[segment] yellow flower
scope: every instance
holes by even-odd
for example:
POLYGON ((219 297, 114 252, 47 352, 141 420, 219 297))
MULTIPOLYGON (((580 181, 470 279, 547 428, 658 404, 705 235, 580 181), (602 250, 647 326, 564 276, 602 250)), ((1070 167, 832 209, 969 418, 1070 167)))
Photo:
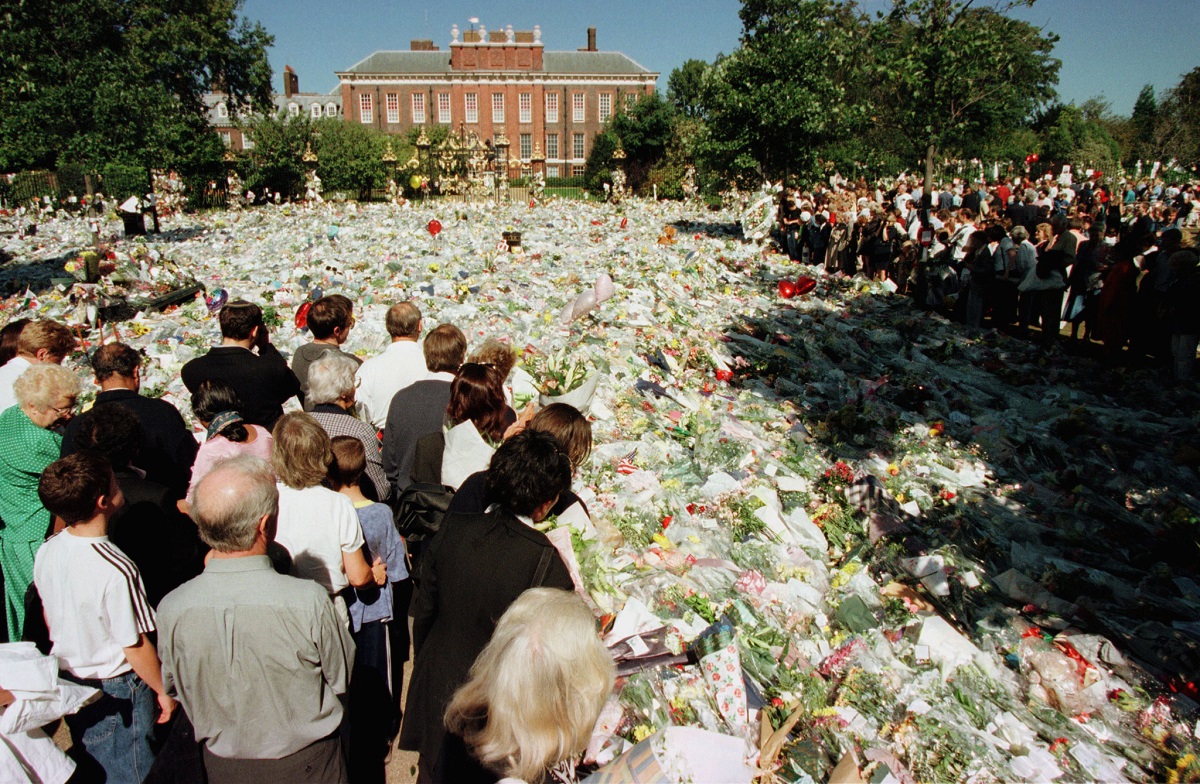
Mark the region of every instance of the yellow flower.
POLYGON ((633 730, 635 741, 640 742, 644 740, 652 734, 653 734, 653 730, 648 725, 638 725, 633 730))

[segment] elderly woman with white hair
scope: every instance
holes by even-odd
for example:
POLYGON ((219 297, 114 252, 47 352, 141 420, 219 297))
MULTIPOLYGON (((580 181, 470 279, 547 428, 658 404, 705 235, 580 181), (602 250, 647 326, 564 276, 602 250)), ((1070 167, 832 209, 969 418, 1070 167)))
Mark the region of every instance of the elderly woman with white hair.
POLYGON ((44 507, 38 495, 38 483, 44 468, 59 458, 62 438, 54 429, 66 423, 73 415, 80 390, 80 383, 75 373, 57 364, 40 364, 29 367, 14 383, 13 389, 17 404, 0 413, 0 518, 5 522, 0 531, 0 567, 3 571, 8 640, 21 641, 24 628, 26 594, 33 579, 34 555, 45 539, 51 524, 51 514, 44 507))
POLYGON ((354 359, 343 353, 328 351, 309 366, 307 402, 313 404, 312 415, 331 438, 338 436, 351 436, 363 443, 367 462, 361 489, 367 497, 377 501, 385 501, 390 493, 390 486, 383 468, 381 443, 376 430, 370 425, 356 418, 354 414, 356 399, 356 372, 359 366, 354 359))
POLYGON ((615 665, 599 636, 594 619, 582 600, 570 592, 549 588, 535 588, 525 591, 502 615, 491 639, 475 661, 468 681, 456 691, 445 713, 445 723, 449 733, 431 778, 436 782, 466 784, 498 782, 538 784, 547 780, 572 780, 576 758, 585 750, 594 724, 614 685, 615 665))

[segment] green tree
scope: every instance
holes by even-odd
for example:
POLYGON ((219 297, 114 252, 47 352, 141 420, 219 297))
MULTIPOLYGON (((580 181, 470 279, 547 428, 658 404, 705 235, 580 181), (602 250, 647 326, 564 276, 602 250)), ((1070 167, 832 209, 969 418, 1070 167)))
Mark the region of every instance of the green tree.
POLYGON ((1041 164, 1054 166, 1056 170, 1062 165, 1083 166, 1113 172, 1120 161, 1120 148, 1101 122, 1102 116, 1096 113, 1096 104, 1090 104, 1087 111, 1074 105, 1053 104, 1040 114, 1035 123, 1035 129, 1039 135, 1041 164))
POLYGON ((704 116, 703 102, 704 80, 709 67, 706 62, 696 59, 689 59, 670 73, 668 80, 667 99, 682 116, 700 118, 704 116))
POLYGON ((708 117, 708 132, 700 146, 706 165, 724 175, 747 183, 764 178, 779 179, 818 175, 821 149, 863 128, 868 108, 858 101, 848 101, 849 86, 858 82, 866 55, 861 18, 854 4, 835 0, 744 0, 739 15, 744 26, 739 50, 713 65, 706 81, 702 103, 708 117))
POLYGON ((1200 161, 1200 66, 1182 77, 1179 84, 1168 92, 1159 106, 1159 121, 1156 126, 1153 150, 1164 159, 1172 159, 1189 168, 1195 168, 1200 161))
POLYGON ((1020 0, 998 7, 974 7, 971 0, 894 0, 891 12, 881 15, 873 30, 874 49, 879 55, 875 77, 887 90, 884 115, 896 129, 905 129, 920 146, 927 180, 933 182, 934 160, 944 153, 958 154, 978 148, 999 130, 1017 129, 1027 122, 1035 110, 1054 97, 1060 63, 1050 55, 1058 38, 1029 24, 1006 16, 1002 11, 1020 5, 1031 6, 1034 0, 1020 0))
POLYGON ((610 130, 606 130, 596 135, 593 141, 592 147, 585 162, 584 177, 584 188, 593 195, 602 195, 604 191, 604 183, 611 183, 611 171, 614 165, 613 154, 617 149, 619 141, 617 135, 610 130))
POLYGON ((663 159, 671 141, 676 118, 675 107, 656 93, 641 98, 632 107, 615 115, 609 123, 609 128, 616 136, 626 154, 623 166, 627 176, 627 187, 636 192, 641 192, 648 172, 663 159))
POLYGON ((239 17, 240 0, 60 0, 9 0, 0 20, 0 170, 77 162, 94 166, 113 161, 149 166, 184 166, 200 155, 209 160, 215 148, 198 138, 212 135, 206 123, 201 94, 218 87, 230 96, 229 107, 235 115, 246 107, 267 105, 272 74, 265 53, 272 40, 262 27, 239 17))
POLYGON ((1158 121, 1158 104, 1153 86, 1146 83, 1139 93, 1135 102, 1130 119, 1132 149, 1128 150, 1130 161, 1141 159, 1149 159, 1154 157, 1154 144, 1156 128, 1158 121))

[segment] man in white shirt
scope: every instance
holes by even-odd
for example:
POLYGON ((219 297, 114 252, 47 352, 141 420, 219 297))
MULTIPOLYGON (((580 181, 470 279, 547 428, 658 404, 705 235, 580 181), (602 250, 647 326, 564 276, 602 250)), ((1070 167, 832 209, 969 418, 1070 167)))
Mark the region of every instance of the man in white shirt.
POLYGON ((61 364, 67 355, 74 351, 76 346, 76 338, 65 325, 49 320, 39 320, 27 323, 21 331, 18 339, 17 354, 0 368, 0 413, 17 403, 13 391, 13 383, 33 364, 61 364))
POLYGON ((421 313, 418 307, 409 301, 391 306, 386 317, 386 327, 393 341, 383 353, 364 362, 357 372, 358 387, 357 406, 359 417, 381 430, 385 426, 391 400, 396 392, 427 376, 427 371, 424 356, 419 341, 421 326, 421 313))

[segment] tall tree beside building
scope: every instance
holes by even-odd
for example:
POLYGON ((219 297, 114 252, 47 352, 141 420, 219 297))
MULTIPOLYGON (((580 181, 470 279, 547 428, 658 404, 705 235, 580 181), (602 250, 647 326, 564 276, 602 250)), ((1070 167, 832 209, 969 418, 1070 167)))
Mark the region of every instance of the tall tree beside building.
POLYGON ((861 128, 868 108, 861 103, 847 101, 847 86, 860 78, 863 59, 862 20, 854 5, 836 0, 744 0, 739 14, 744 26, 740 48, 711 67, 702 103, 707 112, 708 134, 702 146, 704 156, 713 168, 748 184, 765 177, 773 180, 817 174, 820 149, 861 128))
POLYGON ((179 165, 188 157, 220 155, 206 122, 201 93, 216 87, 229 94, 231 111, 246 106, 266 107, 270 97, 271 70, 265 53, 273 38, 259 25, 240 18, 241 0, 191 0, 182 4, 168 0, 25 0, 5 3, 0 28, 0 107, 0 169, 30 168, 70 162, 94 165, 112 160, 145 165, 179 165))
POLYGON ((977 7, 969 0, 894 0, 892 8, 873 27, 873 51, 877 55, 884 93, 881 112, 895 128, 904 129, 919 146, 927 178, 932 180, 935 159, 944 153, 959 154, 976 149, 997 134, 1025 127, 1034 111, 1054 98, 1060 62, 1051 55, 1057 37, 1025 22, 1008 17, 1002 12, 1019 5, 1032 6, 1034 0, 1021 0, 991 7, 977 7))
POLYGON ((704 82, 709 66, 706 62, 696 59, 690 59, 672 71, 668 78, 667 99, 683 117, 702 118, 704 114, 703 100, 704 82))

